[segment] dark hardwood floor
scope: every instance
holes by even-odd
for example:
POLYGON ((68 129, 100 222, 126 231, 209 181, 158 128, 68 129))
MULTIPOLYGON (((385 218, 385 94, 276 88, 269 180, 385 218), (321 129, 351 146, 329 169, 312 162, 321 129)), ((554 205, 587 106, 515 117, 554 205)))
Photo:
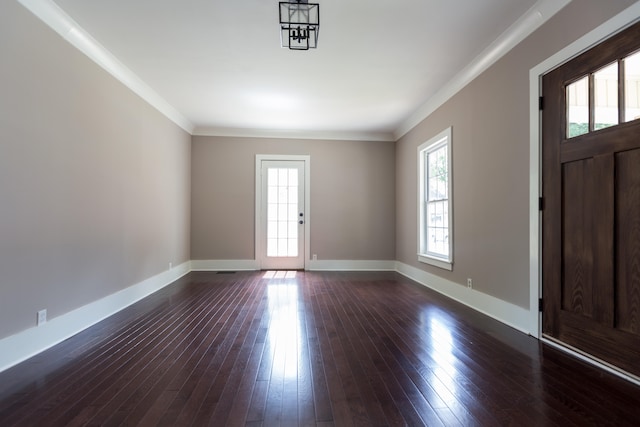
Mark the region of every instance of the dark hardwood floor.
POLYGON ((175 426, 195 425, 234 426, 422 426, 537 426, 640 425, 640 388, 579 361, 393 273, 321 273, 299 272, 266 277, 264 272, 241 272, 226 274, 193 272, 166 288, 47 351, 0 374, 0 426, 150 425, 175 426))

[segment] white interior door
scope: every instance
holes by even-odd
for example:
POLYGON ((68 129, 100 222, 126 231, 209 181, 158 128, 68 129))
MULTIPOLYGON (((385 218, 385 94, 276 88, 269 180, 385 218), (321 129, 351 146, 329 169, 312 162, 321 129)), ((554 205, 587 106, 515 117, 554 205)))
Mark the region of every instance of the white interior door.
POLYGON ((258 225, 257 242, 259 246, 258 255, 262 269, 305 269, 305 234, 306 227, 305 196, 305 160, 269 160, 261 159, 260 163, 259 192, 260 221, 258 225))

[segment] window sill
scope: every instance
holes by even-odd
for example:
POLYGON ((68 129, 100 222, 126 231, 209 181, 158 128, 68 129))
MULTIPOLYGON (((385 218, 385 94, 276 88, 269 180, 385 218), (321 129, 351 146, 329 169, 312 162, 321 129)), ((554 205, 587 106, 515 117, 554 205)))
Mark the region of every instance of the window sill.
POLYGON ((451 261, 435 258, 428 255, 422 254, 418 254, 418 261, 424 263, 444 269, 452 272, 453 267, 453 263, 451 261))

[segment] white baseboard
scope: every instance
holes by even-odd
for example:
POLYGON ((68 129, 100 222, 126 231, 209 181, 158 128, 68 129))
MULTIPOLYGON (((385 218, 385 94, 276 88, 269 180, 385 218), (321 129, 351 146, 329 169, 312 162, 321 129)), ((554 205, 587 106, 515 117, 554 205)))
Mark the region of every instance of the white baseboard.
MULTIPOLYGON (((307 270, 312 271, 395 271, 395 261, 381 260, 309 260, 307 263, 307 270)), ((260 270, 260 265, 258 261, 249 259, 250 260, 191 260, 191 267, 192 271, 245 271, 260 270)))
POLYGON ((248 271, 259 270, 260 266, 258 260, 191 260, 191 271, 248 271))
POLYGON ((379 260, 312 260, 308 262, 308 270, 311 271, 395 271, 395 261, 379 260))
POLYGON ((180 265, 106 297, 55 318, 40 326, 31 328, 0 340, 0 372, 5 370, 57 344, 91 326, 172 283, 190 271, 190 263, 186 262, 180 265))
MULTIPOLYGON (((170 284, 191 271, 244 271, 259 270, 259 263, 255 260, 192 260, 150 278, 114 294, 53 319, 41 326, 32 328, 0 340, 0 372, 9 368, 55 345, 170 284)), ((309 271, 395 271, 421 284, 525 333, 530 334, 528 327, 529 311, 523 308, 452 282, 401 262, 381 260, 317 260, 308 262, 307 267, 309 271)))
POLYGON ((531 335, 529 328, 530 324, 529 320, 530 316, 529 310, 477 291, 447 280, 401 262, 396 262, 396 271, 401 274, 419 283, 467 306, 473 309, 497 320, 522 332, 531 335))

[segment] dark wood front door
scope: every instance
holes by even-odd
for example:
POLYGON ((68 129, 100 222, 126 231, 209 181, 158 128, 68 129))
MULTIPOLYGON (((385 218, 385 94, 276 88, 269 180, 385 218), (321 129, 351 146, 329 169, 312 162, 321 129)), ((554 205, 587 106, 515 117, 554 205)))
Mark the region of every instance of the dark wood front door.
POLYGON ((545 336, 566 344, 640 377, 640 121, 633 104, 638 102, 632 85, 638 86, 630 66, 640 48, 640 22, 614 36, 543 77, 543 212, 543 318, 542 329, 545 336))

